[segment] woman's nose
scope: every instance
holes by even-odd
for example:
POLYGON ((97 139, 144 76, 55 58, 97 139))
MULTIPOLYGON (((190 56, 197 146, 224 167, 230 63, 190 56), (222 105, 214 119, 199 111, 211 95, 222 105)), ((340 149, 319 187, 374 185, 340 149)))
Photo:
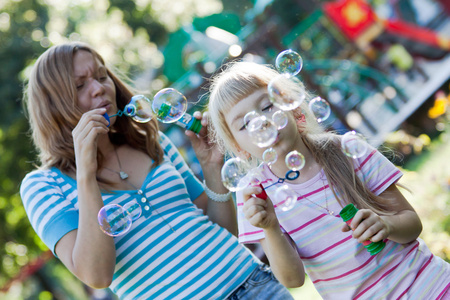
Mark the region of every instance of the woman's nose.
POLYGON ((92 79, 91 84, 91 91, 92 97, 96 97, 101 95, 105 92, 105 88, 102 83, 101 83, 96 79, 92 79))

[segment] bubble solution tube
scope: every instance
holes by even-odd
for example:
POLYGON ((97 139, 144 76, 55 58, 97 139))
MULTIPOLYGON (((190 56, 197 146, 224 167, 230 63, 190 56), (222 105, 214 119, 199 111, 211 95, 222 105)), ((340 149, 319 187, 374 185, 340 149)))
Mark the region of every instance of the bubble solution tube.
MULTIPOLYGON (((352 220, 358 210, 351 202, 350 204, 346 205, 339 213, 341 217, 347 225, 351 226, 350 225, 352 220)), ((368 240, 363 242, 362 243, 367 250, 371 255, 375 255, 379 253, 385 246, 385 242, 381 241, 377 242, 372 242, 368 240)))
MULTIPOLYGON (((195 118, 191 115, 186 112, 185 112, 182 117, 175 122, 177 125, 188 130, 190 130, 198 134, 202 127, 201 122, 201 121, 195 118)), ((171 106, 165 103, 163 103, 157 114, 159 120, 163 119, 168 115, 169 115, 171 110, 171 106)))

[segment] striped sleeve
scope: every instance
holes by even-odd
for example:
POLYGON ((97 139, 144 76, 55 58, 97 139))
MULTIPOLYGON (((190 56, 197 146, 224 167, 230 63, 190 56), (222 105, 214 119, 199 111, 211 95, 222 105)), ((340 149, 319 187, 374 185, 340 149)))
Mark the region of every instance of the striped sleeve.
POLYGON ((51 171, 33 171, 26 176, 23 180, 20 189, 20 193, 22 201, 31 224, 35 231, 51 251, 55 254, 55 247, 57 243, 64 235, 73 230, 78 228, 78 223, 79 215, 73 204, 65 197, 57 182, 53 176, 51 171))
POLYGON ((181 175, 184 180, 189 194, 192 201, 198 198, 204 190, 202 183, 199 180, 193 173, 192 171, 186 163, 176 147, 170 140, 170 139, 161 132, 160 133, 160 142, 165 154, 171 162, 181 175))
POLYGON ((365 156, 357 159, 355 166, 355 171, 365 184, 375 195, 379 195, 391 185, 397 182, 402 177, 403 173, 379 151, 371 145, 367 144, 368 149, 365 156))

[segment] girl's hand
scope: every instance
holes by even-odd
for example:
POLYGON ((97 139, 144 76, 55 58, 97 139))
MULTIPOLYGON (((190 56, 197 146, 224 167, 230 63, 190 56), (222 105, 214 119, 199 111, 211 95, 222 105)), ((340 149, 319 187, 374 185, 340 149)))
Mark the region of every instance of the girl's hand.
POLYGON ((387 238, 390 234, 391 230, 386 222, 378 215, 369 209, 360 209, 355 215, 351 223, 350 229, 346 223, 342 228, 342 232, 346 232, 353 229, 353 237, 357 239, 361 243, 367 240, 374 242, 382 241, 387 238))
POLYGON ((84 113, 80 119, 77 125, 72 132, 74 142, 74 146, 77 169, 90 174, 96 174, 97 170, 97 143, 99 135, 107 134, 109 130, 108 126, 108 122, 102 114, 106 113, 106 108, 98 108, 84 113))
POLYGON ((211 142, 208 137, 208 120, 209 116, 207 111, 203 113, 196 111, 193 115, 196 119, 201 120, 202 128, 198 135, 191 131, 187 130, 186 133, 190 140, 197 157, 202 167, 206 167, 208 165, 223 165, 223 160, 224 156, 218 149, 216 145, 211 142))
POLYGON ((243 197, 244 201, 243 210, 245 218, 254 226, 265 229, 276 226, 279 226, 278 220, 274 210, 273 204, 269 198, 266 200, 261 199, 254 196, 262 192, 262 188, 259 186, 249 186, 243 190, 243 197))

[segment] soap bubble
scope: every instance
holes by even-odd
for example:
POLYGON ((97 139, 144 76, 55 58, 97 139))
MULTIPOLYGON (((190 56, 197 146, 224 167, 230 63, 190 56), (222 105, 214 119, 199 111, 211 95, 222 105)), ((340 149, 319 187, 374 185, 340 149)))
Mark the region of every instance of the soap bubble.
POLYGON ((301 105, 305 98, 305 91, 300 81, 295 77, 289 77, 282 74, 278 75, 271 80, 268 85, 268 90, 269 100, 276 106, 285 111, 294 109, 301 105))
POLYGON ((303 65, 303 60, 301 56, 296 52, 290 49, 288 49, 278 54, 275 64, 278 71, 283 74, 287 74, 290 76, 294 76, 298 74, 301 70, 303 65))
POLYGON ((137 200, 133 199, 124 205, 123 208, 131 217, 133 222, 137 220, 141 215, 142 211, 142 209, 137 200))
POLYGON ((271 148, 269 148, 265 150, 262 157, 264 162, 269 166, 276 162, 278 155, 275 149, 271 148))
POLYGON ((309 108, 310 110, 314 115, 316 119, 319 123, 324 121, 325 120, 329 117, 331 113, 331 109, 329 104, 326 100, 321 98, 322 97, 314 97, 309 103, 309 108))
POLYGON ((284 211, 288 211, 292 209, 295 205, 297 201, 297 195, 290 187, 285 184, 276 189, 274 196, 275 199, 278 207, 279 207, 284 211))
POLYGON ((354 131, 349 131, 343 135, 341 139, 341 143, 342 151, 348 156, 353 158, 353 159, 362 157, 367 151, 367 145, 368 145, 365 141, 364 137, 360 134, 354 131))
POLYGON ((255 118, 260 116, 257 112, 253 111, 249 112, 244 116, 244 123, 246 127, 249 125, 250 121, 254 119, 255 118))
POLYGON ((142 123, 147 123, 152 119, 153 115, 152 107, 151 103, 149 99, 142 95, 136 95, 131 98, 129 103, 125 106, 124 111, 125 115, 130 117, 137 122, 142 123))
POLYGON ((110 236, 119 236, 124 234, 131 228, 132 222, 132 218, 130 214, 121 206, 117 204, 109 204, 101 208, 98 213, 98 222, 102 231, 106 234, 110 236))
POLYGON ((233 192, 235 192, 244 188, 249 184, 243 180, 242 180, 246 175, 249 169, 249 165, 243 160, 238 157, 236 158, 232 158, 226 161, 221 170, 221 178, 223 183, 226 188, 233 192))
POLYGON ((247 127, 251 141, 259 147, 267 147, 273 144, 277 140, 278 132, 277 127, 273 121, 264 116, 260 116, 251 120, 247 127))
POLYGON ((294 171, 298 171, 302 169, 305 165, 305 159, 303 155, 299 152, 295 150, 293 150, 286 155, 285 160, 286 165, 290 170, 294 171))
POLYGON ((249 171, 248 172, 246 177, 244 177, 243 182, 244 185, 247 186, 251 184, 252 185, 259 185, 264 179, 263 175, 262 174, 262 168, 258 167, 257 167, 255 168, 254 168, 249 171))
POLYGON ((285 128, 288 123, 288 118, 285 112, 280 110, 278 111, 277 111, 272 115, 272 119, 276 125, 278 130, 285 128))
POLYGON ((185 113, 187 109, 187 100, 183 94, 176 90, 172 88, 166 88, 159 91, 154 97, 152 105, 152 108, 158 120, 164 123, 171 123, 175 122, 181 118, 185 113))

